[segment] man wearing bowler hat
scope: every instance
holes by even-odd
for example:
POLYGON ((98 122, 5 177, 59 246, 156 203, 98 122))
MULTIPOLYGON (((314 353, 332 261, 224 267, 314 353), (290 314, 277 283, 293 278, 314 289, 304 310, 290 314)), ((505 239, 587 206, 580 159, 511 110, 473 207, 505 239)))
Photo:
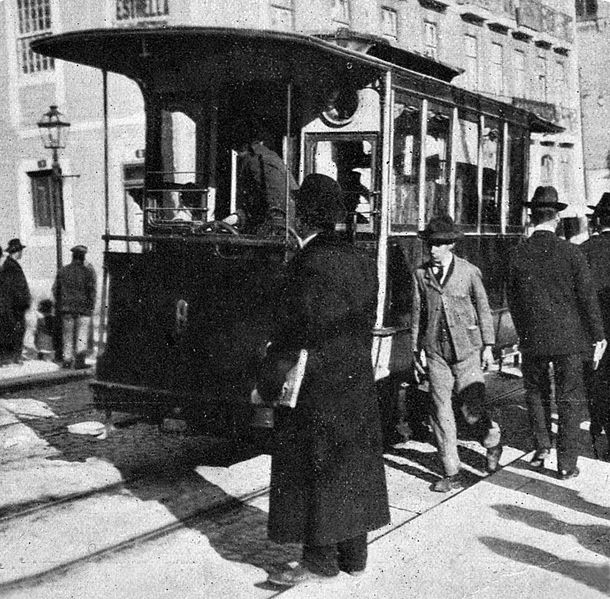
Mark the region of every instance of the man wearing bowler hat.
POLYGON ((480 270, 469 262, 453 254, 455 243, 462 235, 456 228, 453 220, 447 214, 432 218, 420 236, 426 243, 431 259, 417 268, 414 274, 414 288, 412 318, 412 344, 416 377, 428 373, 432 406, 431 422, 445 476, 433 484, 432 491, 444 492, 463 487, 457 445, 457 433, 453 396, 473 434, 487 450, 487 471, 492 472, 497 470, 502 451, 499 426, 492 421, 485 408, 485 389, 482 367, 487 368, 493 361, 492 348, 495 342, 492 317, 480 270), (422 359, 422 351, 425 357, 425 365, 422 359))
MULTIPOLYGON (((596 206, 588 206, 594 211, 591 216, 599 233, 582 244, 580 248, 584 253, 591 271, 594 285, 596 289, 606 336, 610 330, 610 193, 605 192, 596 206)), ((603 431, 606 435, 606 459, 610 460, 610 445, 608 441, 610 434, 610 352, 606 351, 602 356, 598 364, 593 363, 590 355, 585 364, 586 374, 585 381, 591 422, 590 433, 596 455, 598 454, 597 441, 603 431)))
POLYGON ((31 297, 28 284, 22 269, 18 262, 21 258, 25 247, 17 237, 9 241, 6 251, 8 255, 0 270, 0 289, 2 312, 0 316, 1 356, 2 364, 13 363, 22 364, 23 341, 25 333, 25 314, 31 304, 31 297))
POLYGON ((558 193, 553 186, 537 187, 531 202, 523 204, 530 208, 533 231, 531 236, 516 247, 510 255, 507 286, 507 298, 519 338, 519 346, 522 353, 525 394, 536 452, 530 464, 535 468, 542 468, 550 454, 551 444, 550 410, 545 390, 548 383, 548 367, 553 364, 558 415, 557 456, 558 477, 563 480, 578 476, 579 470, 577 466, 579 429, 578 404, 584 397, 582 370, 582 354, 591 352, 593 342, 604 343, 604 333, 600 310, 591 275, 584 256, 579 248, 557 236, 556 231, 560 221, 559 213, 568 206, 558 201, 558 193))
POLYGON ((85 263, 87 247, 82 244, 71 248, 72 256, 71 263, 61 268, 57 275, 53 288, 57 313, 61 315, 62 323, 63 353, 63 368, 69 368, 82 369, 87 367, 85 360, 87 349, 89 327, 96 297, 96 277, 93 268, 85 263))

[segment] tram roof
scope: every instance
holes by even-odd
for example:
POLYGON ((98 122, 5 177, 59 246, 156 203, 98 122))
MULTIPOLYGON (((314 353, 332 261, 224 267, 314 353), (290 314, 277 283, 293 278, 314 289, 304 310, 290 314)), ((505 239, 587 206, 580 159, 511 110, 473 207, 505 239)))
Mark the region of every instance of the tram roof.
MULTIPOLYGON (((242 72, 256 73, 257 67, 266 76, 297 80, 309 84, 313 70, 322 78, 324 73, 341 74, 353 81, 370 81, 383 72, 391 70, 444 86, 456 89, 461 96, 479 96, 453 86, 447 82, 462 71, 445 64, 411 52, 379 43, 370 44, 370 54, 337 44, 317 36, 288 32, 231 28, 173 26, 154 28, 110 28, 73 31, 41 38, 32 42, 32 49, 40 54, 120 74, 141 82, 159 77, 159 72, 174 73, 181 69, 180 84, 196 78, 202 63, 202 52, 217 59, 216 72, 230 77, 236 64, 242 64, 242 72), (275 60, 265 62, 270 57, 275 60)), ((527 113, 531 130, 535 132, 559 132, 562 128, 539 117, 533 113, 487 98, 485 102, 502 106, 500 112, 514 112, 527 113)))

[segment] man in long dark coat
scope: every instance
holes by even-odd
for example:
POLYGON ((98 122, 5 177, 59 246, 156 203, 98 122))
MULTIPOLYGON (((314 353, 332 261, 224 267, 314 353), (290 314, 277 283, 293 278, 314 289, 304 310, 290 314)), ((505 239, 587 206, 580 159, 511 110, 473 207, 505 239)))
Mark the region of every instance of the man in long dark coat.
POLYGON ((555 232, 560 221, 559 212, 568 206, 559 202, 555 187, 538 187, 531 202, 525 203, 531 210, 531 217, 534 228, 532 236, 517 246, 510 256, 507 289, 508 302, 520 341, 519 345, 523 358, 524 387, 536 452, 531 462, 533 467, 542 468, 551 448, 549 406, 545 404, 545 389, 548 383, 548 366, 553 363, 558 414, 557 461, 559 479, 568 479, 579 475, 577 464, 580 423, 578 416, 578 403, 584 400, 584 389, 582 375, 582 355, 592 351, 592 342, 603 342, 604 334, 598 302, 590 272, 583 254, 576 246, 558 237, 555 232))
POLYGON ((387 491, 382 456, 381 424, 371 361, 371 331, 374 319, 377 283, 374 263, 333 230, 342 211, 339 185, 328 176, 313 174, 305 179, 298 195, 297 211, 305 246, 290 263, 278 333, 269 349, 269 355, 284 355, 304 349, 310 352, 296 408, 279 408, 276 421, 277 444, 272 456, 270 507, 268 529, 270 538, 277 542, 303 542, 302 560, 296 568, 285 570, 269 577, 270 582, 286 586, 336 576, 340 570, 356 575, 365 569, 367 554, 367 533, 389 523, 387 491))
POLYGON ((25 247, 18 238, 10 240, 6 250, 8 255, 0 271, 0 307, 2 312, 0 319, 2 323, 0 333, 2 346, 0 348, 2 363, 22 363, 23 340, 25 333, 25 314, 31 304, 31 297, 28 284, 22 269, 18 262, 25 247))
MULTIPOLYGON (((610 331, 610 193, 606 192, 602 196, 598 204, 594 207, 593 218, 599 228, 599 234, 593 237, 579 246, 584 252, 592 274, 593 282, 597 292, 606 336, 610 331)), ((596 369, 591 368, 591 362, 587 360, 586 385, 590 416, 591 420, 590 433, 596 454, 597 450, 596 439, 605 431, 607 442, 610 437, 610 351, 606 350, 596 369)), ((606 458, 610 460, 610 443, 606 458)))

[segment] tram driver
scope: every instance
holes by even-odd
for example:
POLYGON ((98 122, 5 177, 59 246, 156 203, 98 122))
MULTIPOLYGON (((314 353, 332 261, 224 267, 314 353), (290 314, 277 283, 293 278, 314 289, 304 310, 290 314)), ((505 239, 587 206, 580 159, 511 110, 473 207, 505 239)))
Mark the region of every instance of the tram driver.
POLYGON ((287 174, 286 166, 278 154, 264 144, 270 139, 268 134, 258 123, 246 127, 234 138, 234 146, 238 155, 237 174, 237 211, 222 220, 245 233, 259 233, 265 230, 267 225, 277 225, 284 227, 286 221, 289 227, 294 227, 294 192, 299 188, 291 172, 287 174), (286 199, 286 188, 287 180, 289 187, 288 207, 286 199))

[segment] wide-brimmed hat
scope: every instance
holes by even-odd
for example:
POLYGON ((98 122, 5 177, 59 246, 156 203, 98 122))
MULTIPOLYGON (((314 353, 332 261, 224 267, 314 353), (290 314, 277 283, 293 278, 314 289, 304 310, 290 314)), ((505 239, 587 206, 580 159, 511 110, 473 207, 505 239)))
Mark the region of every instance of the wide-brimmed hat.
POLYGON ((310 225, 315 226, 328 226, 342 221, 345 216, 345 209, 341 200, 342 192, 338 183, 330 177, 320 174, 311 174, 306 176, 296 196, 296 215, 310 225))
POLYGON ((597 205, 589 205, 588 207, 593 210, 593 213, 588 216, 597 217, 610 214, 610 192, 605 192, 601 197, 597 205))
POLYGON ((552 186, 538 186, 536 189, 530 202, 524 202, 523 205, 530 208, 552 208, 558 211, 563 211, 568 205, 559 201, 557 190, 552 186))
POLYGON ((457 229, 454 220, 448 215, 442 215, 431 218, 425 229, 419 232, 418 236, 425 241, 429 243, 435 242, 451 244, 463 237, 463 233, 457 229))
POLYGON ((18 252, 24 249, 26 246, 21 243, 20 239, 16 238, 9 240, 7 249, 6 250, 9 254, 18 252))
POLYGON ((69 250, 73 253, 86 254, 88 250, 87 246, 83 245, 77 245, 73 247, 69 250))

